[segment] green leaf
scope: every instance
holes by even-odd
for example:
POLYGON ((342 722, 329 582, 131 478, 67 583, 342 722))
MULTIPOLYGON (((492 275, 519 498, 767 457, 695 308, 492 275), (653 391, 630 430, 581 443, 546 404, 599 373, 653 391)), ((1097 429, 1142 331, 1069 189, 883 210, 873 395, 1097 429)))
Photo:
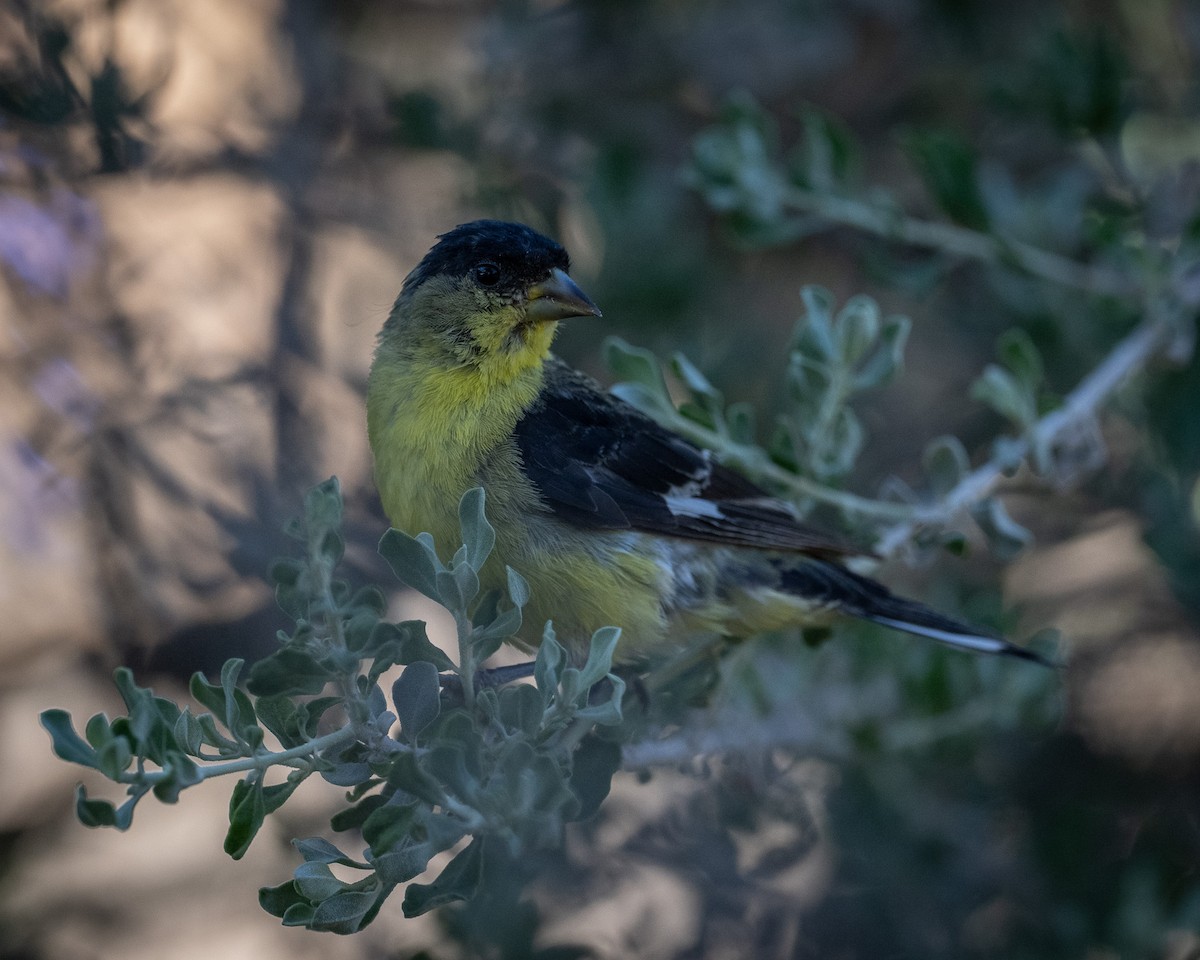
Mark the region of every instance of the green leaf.
POLYGON ((286 750, 297 746, 305 739, 298 727, 297 704, 288 696, 282 695, 260 696, 256 703, 256 710, 259 720, 280 742, 286 750))
POLYGON ((198 671, 192 675, 189 685, 190 695, 214 716, 223 720, 226 714, 227 706, 225 692, 219 684, 209 683, 203 673, 198 671))
POLYGON ((222 735, 217 728, 215 720, 211 714, 207 713, 195 717, 196 723, 200 726, 204 742, 215 747, 222 756, 244 756, 243 746, 237 742, 222 735))
POLYGON ((350 602, 349 606, 354 609, 362 609, 374 613, 377 618, 382 616, 386 613, 388 606, 387 598, 379 587, 372 585, 365 585, 356 592, 350 602))
POLYGON ((518 572, 510 567, 506 566, 506 573, 509 598, 517 608, 521 608, 528 604, 531 594, 529 585, 525 578, 518 572))
POLYGON ((455 741, 438 742, 424 758, 423 767, 434 778, 450 793, 464 802, 472 803, 481 783, 467 766, 467 744, 455 741))
POLYGON ((499 719, 506 729, 515 732, 519 732, 532 739, 536 734, 542 722, 544 710, 540 694, 536 688, 526 684, 511 684, 499 690, 499 719))
POLYGON ((309 652, 291 647, 285 647, 254 663, 248 671, 247 688, 255 697, 310 695, 319 694, 336 674, 321 663, 309 652))
POLYGON ((684 384, 698 402, 704 415, 694 419, 717 427, 723 423, 724 415, 724 397, 689 359, 679 351, 672 355, 671 366, 674 373, 684 384))
POLYGON ((105 776, 114 781, 118 781, 122 773, 127 770, 133 760, 133 754, 128 741, 123 737, 114 737, 97 752, 97 767, 105 776))
MULTIPOLYGON (((387 883, 406 883, 427 870, 434 853, 438 853, 443 847, 436 848, 428 841, 418 841, 410 839, 371 859, 380 881, 387 883)), ((462 839, 462 833, 459 829, 456 837, 450 844, 462 839)))
POLYGON ((246 852, 265 819, 265 805, 259 773, 252 773, 235 785, 230 801, 229 813, 230 825, 224 843, 224 850, 234 860, 240 859, 246 852))
POLYGON ((988 539, 990 548, 1000 560, 1010 560, 1032 542, 1033 534, 1010 517, 999 498, 990 497, 971 507, 971 514, 988 539))
POLYGON ((189 754, 195 756, 199 756, 204 740, 204 731, 202 726, 194 715, 188 710, 184 710, 177 721, 174 730, 175 741, 189 754))
POLYGON ((305 524, 310 535, 322 533, 327 530, 340 529, 342 521, 343 503, 338 478, 334 476, 307 491, 304 504, 305 524))
POLYGON ((833 332, 833 310, 836 302, 832 292, 818 285, 805 285, 801 291, 801 298, 805 313, 797 328, 794 349, 815 360, 830 362, 838 360, 839 352, 833 332))
POLYGON ((291 880, 275 887, 263 887, 259 889, 258 897, 259 903, 263 910, 275 917, 283 918, 290 908, 295 907, 309 908, 308 902, 298 891, 291 880))
POLYGON ((372 860, 403 843, 414 839, 416 833, 421 827, 420 812, 416 803, 403 804, 392 802, 380 806, 367 817, 362 829, 363 839, 370 847, 369 855, 372 860))
POLYGON ((88 827, 98 827, 103 826, 123 828, 118 824, 117 811, 113 804, 109 801, 92 799, 88 798, 84 787, 80 784, 76 790, 76 816, 82 824, 88 827))
POLYGON ((589 689, 611 672, 613 656, 621 636, 621 628, 608 626, 599 629, 593 634, 589 646, 588 658, 580 674, 580 684, 585 689, 589 689))
POLYGON ((475 487, 463 494, 459 506, 459 517, 463 544, 467 550, 467 560, 473 570, 477 571, 481 569, 491 553, 495 543, 495 532, 485 515, 486 494, 482 487, 475 487))
POLYGON ((317 551, 320 556, 331 568, 340 563, 343 558, 345 550, 344 540, 338 530, 328 530, 321 537, 317 545, 317 551))
POLYGON ((876 343, 879 337, 882 322, 878 305, 873 298, 863 295, 857 295, 849 299, 838 313, 836 325, 836 331, 842 363, 849 368, 855 366, 876 343))
POLYGON ((88 767, 96 767, 98 762, 96 751, 75 732, 69 712, 59 709, 50 709, 40 713, 40 722, 51 738, 53 751, 60 759, 88 767))
POLYGON ((1036 404, 1034 396, 1011 373, 995 364, 989 364, 978 379, 971 386, 970 392, 971 398, 986 404, 1023 430, 1028 428, 1036 418, 1036 404))
POLYGON ((261 733, 256 730, 256 718, 252 702, 241 690, 237 689, 237 679, 245 660, 235 659, 226 660, 222 667, 220 681, 226 705, 225 721, 228 729, 238 738, 248 740, 254 747, 261 741, 261 733))
POLYGON ((804 135, 800 155, 797 159, 797 178, 802 185, 825 192, 835 192, 852 178, 858 163, 857 149, 850 131, 835 118, 812 108, 804 108, 801 114, 804 135))
POLYGON ((127 729, 138 749, 143 749, 150 739, 153 729, 161 720, 155 707, 153 694, 149 689, 139 687, 134 680, 132 671, 125 667, 119 667, 114 672, 114 682, 124 701, 128 710, 127 729))
POLYGON ((988 230, 990 219, 977 179, 975 154, 968 144, 956 136, 947 132, 913 131, 904 138, 903 145, 911 161, 938 205, 952 220, 976 230, 988 230))
POLYGON ((99 713, 92 716, 85 726, 84 737, 91 747, 98 750, 108 745, 114 738, 111 724, 107 717, 104 713, 99 713))
POLYGON ((622 757, 620 744, 590 734, 583 739, 573 755, 570 788, 579 803, 574 819, 588 819, 594 815, 610 791, 612 777, 620 767, 622 757))
POLYGON ((496 651, 505 640, 514 636, 521 628, 523 621, 523 615, 520 607, 511 607, 498 613, 492 621, 472 633, 471 641, 474 647, 477 660, 482 661, 496 651))
POLYGON ((168 755, 163 766, 163 778, 153 785, 153 793, 161 803, 177 803, 179 793, 185 788, 196 785, 204 779, 202 771, 191 759, 181 752, 175 751, 168 755))
POLYGON ((729 406, 726 412, 727 429, 731 440, 736 443, 747 445, 755 445, 757 436, 756 417, 753 405, 745 402, 735 402, 729 406))
POLYGON ((362 798, 359 802, 332 815, 330 819, 331 828, 337 832, 360 829, 374 811, 388 802, 387 798, 379 794, 372 794, 362 798))
POLYGON ((622 722, 623 716, 622 710, 624 693, 626 688, 625 680, 610 674, 611 694, 607 699, 596 703, 591 703, 577 711, 576 717, 599 725, 614 726, 622 722))
POLYGON ((970 469, 968 456, 964 446, 956 437, 946 435, 936 438, 928 444, 924 452, 922 461, 925 474, 929 481, 931 490, 935 497, 943 497, 957 485, 970 469))
POLYGON ((440 805, 446 798, 439 780, 425 771, 413 753, 407 752, 397 754, 392 762, 387 778, 388 785, 404 792, 430 805, 440 805))
POLYGON ((456 583, 458 595, 462 598, 462 604, 460 608, 464 613, 472 604, 480 591, 480 583, 478 575, 468 562, 464 561, 455 565, 452 569, 452 575, 456 583))
POLYGON ((292 904, 286 908, 282 916, 282 924, 285 926, 310 927, 315 913, 315 908, 306 899, 301 902, 292 904))
MULTIPOLYGON (((448 569, 436 573, 436 581, 440 604, 451 612, 458 613, 466 610, 466 598, 461 590, 459 581, 448 569)), ((462 567, 469 569, 465 563, 462 567)))
POLYGON ((651 351, 633 346, 619 337, 607 337, 604 343, 603 351, 606 364, 622 382, 621 386, 630 385, 638 388, 642 403, 636 404, 643 409, 675 410, 658 361, 651 351))
POLYGON ((336 863, 365 870, 369 868, 369 864, 350 857, 329 841, 318 837, 293 840, 292 844, 305 862, 336 863))
POLYGON ((998 348, 999 358, 1025 390, 1033 396, 1042 384, 1044 377, 1044 366, 1040 353, 1028 334, 1020 328, 1010 328, 999 337, 998 348))
POLYGON ((435 555, 424 543, 392 527, 383 536, 379 545, 379 552, 401 582, 438 603, 442 603, 437 576, 440 565, 435 555))
POLYGON ((344 623, 343 632, 347 650, 352 653, 357 654, 359 659, 364 659, 372 654, 363 655, 363 651, 369 647, 375 626, 380 622, 379 616, 373 609, 360 609, 352 614, 344 623))
POLYGON ((284 782, 263 787, 264 810, 267 816, 280 808, 304 780, 306 775, 299 771, 293 771, 284 782))
POLYGON ((470 899, 478 887, 482 869, 482 841, 476 837, 467 847, 454 857, 439 876, 430 884, 411 883, 407 888, 402 907, 404 915, 409 918, 421 915, 439 906, 457 901, 470 899))
POLYGON ((892 381, 903 367, 904 351, 912 323, 906 316, 891 316, 884 320, 878 346, 875 350, 858 369, 853 378, 853 388, 856 393, 880 386, 892 381))
POLYGON ((334 876, 328 864, 323 862, 304 862, 294 870, 295 888, 302 896, 311 901, 320 901, 330 898, 345 889, 348 884, 334 876))
POLYGON ((575 812, 578 803, 569 786, 569 776, 551 756, 541 752, 526 766, 526 773, 517 780, 518 809, 541 813, 531 825, 533 829, 528 841, 538 846, 547 847, 561 843, 563 822, 567 816, 575 812))
POLYGON ((311 929, 346 934, 357 932, 365 924, 368 915, 373 912, 381 895, 379 891, 345 891, 319 903, 316 908, 308 925, 311 929))
POLYGON ((455 670, 455 664, 443 651, 432 643, 427 637, 424 623, 420 621, 407 621, 397 626, 403 634, 399 642, 399 655, 396 662, 406 665, 421 661, 433 663, 439 670, 455 670))
POLYGON ((394 683, 392 689, 392 698, 403 736, 411 742, 436 719, 440 711, 440 682, 437 667, 428 661, 419 661, 408 665, 394 683))
POLYGON ((558 642, 551 624, 547 623, 543 633, 543 637, 535 659, 535 684, 542 696, 544 704, 548 705, 552 698, 557 695, 560 679, 560 669, 566 658, 566 651, 558 642))
POLYGON ((344 702, 342 698, 337 696, 328 696, 297 704, 297 728, 301 737, 305 739, 310 739, 316 736, 320 722, 327 711, 333 708, 342 706, 344 702))
POLYGON ((355 787, 369 780, 373 772, 369 763, 364 760, 347 760, 339 762, 335 762, 326 757, 322 758, 332 765, 320 770, 320 776, 328 782, 337 786, 348 787, 355 787))
POLYGON ((473 630, 467 640, 476 662, 483 662, 493 655, 521 625, 521 611, 514 607, 501 613, 494 621, 482 630, 473 630))

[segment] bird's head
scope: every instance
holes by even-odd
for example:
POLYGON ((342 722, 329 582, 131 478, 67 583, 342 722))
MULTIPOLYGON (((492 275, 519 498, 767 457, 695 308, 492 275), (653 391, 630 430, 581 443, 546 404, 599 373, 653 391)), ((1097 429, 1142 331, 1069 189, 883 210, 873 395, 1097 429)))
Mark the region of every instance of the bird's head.
POLYGON ((383 332, 383 342, 445 368, 460 366, 518 368, 541 362, 547 354, 559 320, 581 316, 600 316, 599 310, 568 275, 569 259, 564 247, 524 225, 492 220, 480 220, 463 224, 442 236, 407 278, 383 332))

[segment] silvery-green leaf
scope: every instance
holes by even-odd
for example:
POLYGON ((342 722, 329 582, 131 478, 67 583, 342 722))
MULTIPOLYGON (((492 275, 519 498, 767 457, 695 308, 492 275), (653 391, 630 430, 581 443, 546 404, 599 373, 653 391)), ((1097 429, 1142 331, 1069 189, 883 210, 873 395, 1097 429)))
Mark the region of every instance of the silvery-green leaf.
POLYGON ((1032 533, 1011 518, 999 499, 992 497, 979 502, 970 509, 973 517, 988 539, 990 548, 997 557, 1003 560, 1010 560, 1034 540, 1032 533))
POLYGON ((438 571, 430 557, 427 545, 419 540, 393 528, 384 533, 379 546, 379 552, 401 582, 437 602, 441 602, 437 578, 438 571))
POLYGON ((485 513, 486 494, 482 487, 475 487, 463 494, 459 506, 459 514, 463 545, 466 549, 469 564, 476 572, 481 568, 491 553, 495 543, 495 531, 487 519, 485 513))
POLYGON ((587 689, 597 683, 611 671, 613 656, 622 631, 617 627, 607 626, 596 630, 590 641, 587 661, 580 674, 579 682, 582 688, 587 689))
POLYGON ((880 386, 891 381, 902 368, 905 347, 911 327, 909 318, 902 316, 891 316, 884 321, 878 347, 866 360, 854 375, 853 385, 856 392, 862 391, 880 386))
POLYGON ((506 573, 509 597, 514 605, 520 608, 528 604, 531 595, 528 583, 520 573, 510 567, 506 567, 506 573))
POLYGON ((1036 419, 1036 405, 1032 392, 1026 388, 1009 372, 995 364, 989 364, 982 374, 971 386, 970 395, 974 399, 986 404, 1024 430, 1036 419))
POLYGON ((965 448, 957 438, 947 435, 936 438, 928 444, 923 455, 923 467, 932 492, 937 497, 942 497, 956 486, 969 469, 969 460, 965 448))
POLYGON ((998 345, 998 354, 1003 363, 1025 389, 1032 393, 1041 385, 1044 375, 1044 366, 1040 353, 1028 334, 1020 328, 1011 328, 1001 335, 998 345))
POLYGON ((658 360, 652 352, 643 348, 635 347, 618 337, 607 337, 603 347, 606 364, 620 380, 638 385, 646 390, 655 398, 669 400, 669 396, 658 360))
POLYGON ((874 345, 880 333, 881 321, 879 308, 875 300, 862 294, 851 298, 838 313, 836 331, 842 362, 849 367, 856 365, 874 345))

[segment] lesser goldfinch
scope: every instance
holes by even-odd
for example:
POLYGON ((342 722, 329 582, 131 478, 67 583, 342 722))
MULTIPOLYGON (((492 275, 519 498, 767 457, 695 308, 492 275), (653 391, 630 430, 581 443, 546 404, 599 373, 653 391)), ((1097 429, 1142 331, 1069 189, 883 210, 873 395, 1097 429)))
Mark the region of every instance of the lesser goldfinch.
POLYGON ((385 511, 395 527, 412 535, 428 530, 443 549, 458 544, 458 501, 466 489, 483 486, 497 547, 480 576, 485 589, 503 587, 505 563, 524 575, 533 590, 518 643, 535 647, 548 619, 565 644, 579 652, 596 629, 610 624, 622 628, 617 661, 634 662, 688 648, 700 635, 741 637, 790 625, 822 626, 839 616, 857 617, 966 649, 1040 659, 1037 655, 903 597, 843 566, 848 547, 799 523, 792 508, 551 355, 551 345, 560 320, 601 316, 600 311, 569 276, 569 257, 562 245, 521 224, 478 219, 444 234, 408 276, 379 337, 368 386, 368 423, 377 484, 385 511))

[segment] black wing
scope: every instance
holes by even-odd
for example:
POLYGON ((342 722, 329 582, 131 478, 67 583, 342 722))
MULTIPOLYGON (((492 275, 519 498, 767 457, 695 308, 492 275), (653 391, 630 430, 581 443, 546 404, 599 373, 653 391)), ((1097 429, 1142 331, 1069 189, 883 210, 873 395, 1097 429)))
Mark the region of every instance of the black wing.
POLYGON ((545 388, 514 429, 526 473, 556 516, 579 527, 614 530, 627 529, 723 544, 834 557, 862 552, 800 524, 787 506, 739 474, 717 463, 709 454, 603 390, 591 380, 555 359, 548 362, 545 388))

